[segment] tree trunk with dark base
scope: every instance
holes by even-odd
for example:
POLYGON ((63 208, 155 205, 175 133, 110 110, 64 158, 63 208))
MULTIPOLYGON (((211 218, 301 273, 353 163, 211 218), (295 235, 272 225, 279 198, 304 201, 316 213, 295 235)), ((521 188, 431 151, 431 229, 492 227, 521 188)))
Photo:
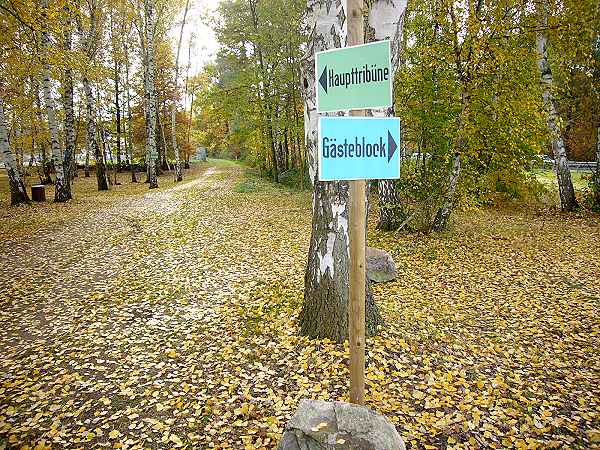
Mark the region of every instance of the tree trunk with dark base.
MULTIPOLYGON (((311 37, 308 55, 304 58, 302 66, 302 84, 304 96, 305 126, 305 136, 310 178, 313 185, 313 215, 311 239, 305 278, 304 302, 300 318, 301 333, 314 338, 328 338, 340 343, 348 338, 348 317, 349 283, 348 186, 348 182, 319 182, 317 175, 317 148, 318 144, 317 127, 318 116, 316 110, 314 60, 315 52, 337 47, 343 47, 347 41, 343 25, 346 13, 341 2, 332 4, 325 0, 308 0, 307 5, 309 16, 312 21, 311 37)), ((370 335, 374 334, 382 320, 369 289, 368 280, 365 285, 366 293, 366 333, 370 335)))
MULTIPOLYGON (((96 174, 98 190, 100 191, 109 189, 103 153, 98 142, 97 135, 97 130, 94 112, 94 98, 90 82, 85 76, 83 79, 83 83, 86 99, 87 142, 88 152, 94 155, 96 163, 96 174)), ((86 169, 86 176, 89 176, 89 171, 86 169)))
POLYGON ((398 229, 402 222, 402 215, 399 192, 394 180, 378 180, 378 187, 379 215, 376 227, 383 231, 392 231, 398 229))
MULTIPOLYGON (((313 209, 312 229, 307 268, 305 274, 304 303, 300 317, 301 333, 312 338, 326 338, 342 343, 348 336, 349 272, 348 201, 348 182, 316 182, 313 194, 313 204, 320 206, 313 209)), ((370 336, 376 334, 378 325, 383 323, 367 281, 365 285, 366 295, 366 334, 370 336)))
POLYGON ((552 148, 555 161, 561 208, 564 211, 572 211, 576 209, 578 205, 576 199, 569 168, 565 145, 560 128, 556 102, 553 92, 553 75, 549 64, 547 51, 548 41, 547 29, 548 15, 548 5, 546 0, 536 4, 539 23, 539 29, 536 35, 536 43, 538 59, 538 67, 540 74, 540 83, 542 87, 544 104, 547 114, 547 121, 552 137, 552 148))
POLYGON ((71 198, 70 182, 64 176, 63 158, 59 136, 58 124, 54 99, 52 93, 51 67, 48 54, 51 43, 47 22, 48 0, 42 0, 41 4, 42 8, 42 46, 44 51, 43 56, 42 70, 43 75, 42 86, 43 90, 49 129, 53 163, 55 172, 55 202, 65 202, 71 198))
POLYGON ((26 189, 18 170, 15 157, 10 147, 8 135, 8 130, 4 113, 4 105, 0 97, 0 152, 4 166, 6 170, 9 182, 11 197, 11 205, 15 205, 30 202, 26 189))
MULTIPOLYGON (((392 72, 390 76, 392 80, 400 65, 400 57, 402 34, 406 7, 406 3, 400 2, 395 3, 388 0, 374 0, 369 9, 368 27, 366 31, 365 42, 374 42, 386 39, 390 40, 391 54, 391 68, 392 72)), ((400 197, 395 180, 379 180, 378 185, 379 215, 377 228, 386 231, 396 230, 400 225, 403 219, 401 212, 400 197)), ((394 107, 387 108, 370 110, 373 117, 395 117, 394 107)))
MULTIPOLYGON (((177 142, 176 127, 176 114, 177 104, 175 101, 172 108, 171 123, 172 144, 176 159, 175 168, 175 181, 178 182, 182 181, 183 175, 181 161, 180 150, 177 142)), ((186 1, 183 18, 180 30, 179 40, 177 49, 175 67, 175 86, 178 87, 179 63, 179 59, 182 40, 184 27, 186 22, 186 19, 189 8, 189 0, 186 1)))
MULTIPOLYGON (((64 119, 65 147, 63 162, 65 177, 69 186, 67 195, 70 199, 72 196, 70 185, 75 175, 76 166, 74 165, 76 140, 75 129, 74 98, 73 70, 70 66, 66 66, 64 73, 63 87, 64 89, 63 100, 65 115, 64 119)), ((66 53, 70 54, 72 50, 72 34, 69 8, 65 5, 65 15, 64 48, 66 53)))
POLYGON ((445 197, 444 202, 437 212, 432 228, 436 232, 442 232, 447 229, 451 212, 453 207, 454 199, 460 173, 460 154, 456 153, 453 160, 453 164, 448 186, 448 190, 445 197))
POLYGON ((158 184, 157 175, 159 163, 159 156, 157 150, 157 105, 154 78, 155 67, 154 42, 154 7, 153 0, 144 0, 145 14, 146 50, 145 66, 146 76, 146 98, 148 111, 147 130, 148 181, 150 189, 158 188, 158 184))

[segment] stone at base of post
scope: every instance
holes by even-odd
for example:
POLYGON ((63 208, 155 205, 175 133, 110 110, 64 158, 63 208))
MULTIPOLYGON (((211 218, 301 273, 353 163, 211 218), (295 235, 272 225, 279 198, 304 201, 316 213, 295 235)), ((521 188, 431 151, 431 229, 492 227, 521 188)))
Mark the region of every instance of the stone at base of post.
POLYGON ((366 407, 342 402, 330 402, 315 400, 302 399, 294 415, 287 425, 277 450, 320 450, 343 449, 378 450, 405 450, 405 445, 395 428, 384 416, 380 415, 366 407))

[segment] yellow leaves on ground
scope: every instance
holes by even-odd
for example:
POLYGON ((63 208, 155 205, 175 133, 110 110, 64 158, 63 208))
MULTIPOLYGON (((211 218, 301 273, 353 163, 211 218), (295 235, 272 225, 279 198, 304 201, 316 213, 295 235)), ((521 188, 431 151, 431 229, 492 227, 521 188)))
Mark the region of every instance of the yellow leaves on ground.
POLYGON ((109 432, 108 437, 111 439, 116 439, 122 434, 117 430, 111 430, 113 431, 109 432))
MULTIPOLYGON (((304 268, 310 230, 310 194, 276 188, 265 182, 253 193, 234 193, 241 171, 238 165, 218 163, 213 172, 173 188, 104 199, 97 210, 89 206, 80 217, 67 215, 62 226, 49 218, 53 233, 42 233, 42 216, 36 218, 37 226, 0 244, 1 254, 10 255, 0 263, 0 356, 0 438, 11 448, 41 445, 57 448, 196 448, 273 449, 300 398, 348 400, 348 346, 299 337, 296 319, 302 303, 304 268)), ((368 339, 366 360, 367 404, 390 418, 410 448, 594 448, 600 441, 599 297, 600 231, 597 217, 517 210, 481 210, 462 216, 451 233, 437 236, 385 234, 370 229, 370 244, 390 251, 399 266, 400 277, 393 282, 372 287, 386 324, 377 337, 368 339)))

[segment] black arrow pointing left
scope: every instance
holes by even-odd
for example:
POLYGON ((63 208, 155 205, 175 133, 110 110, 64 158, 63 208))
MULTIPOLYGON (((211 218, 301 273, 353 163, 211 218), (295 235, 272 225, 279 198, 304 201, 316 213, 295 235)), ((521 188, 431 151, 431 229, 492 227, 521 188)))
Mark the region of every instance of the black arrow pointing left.
POLYGON ((327 67, 326 65, 319 79, 319 82, 327 94, 328 89, 327 88, 327 67))

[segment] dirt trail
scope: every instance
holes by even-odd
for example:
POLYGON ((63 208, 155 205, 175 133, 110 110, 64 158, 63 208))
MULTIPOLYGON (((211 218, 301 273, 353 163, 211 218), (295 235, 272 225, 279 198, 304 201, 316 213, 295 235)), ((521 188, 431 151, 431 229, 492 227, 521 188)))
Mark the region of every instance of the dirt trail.
POLYGON ((21 237, 3 242, 0 251, 0 292, 6 293, 0 301, 0 348, 7 349, 9 353, 22 349, 32 341, 55 339, 57 335, 69 333, 80 318, 79 304, 73 304, 69 299, 80 299, 92 293, 103 294, 111 292, 127 261, 137 249, 128 243, 127 237, 142 232, 141 223, 145 221, 150 213, 157 214, 163 218, 176 212, 182 201, 175 194, 209 186, 213 174, 218 173, 216 167, 209 167, 205 172, 193 180, 184 182, 168 189, 154 191, 118 200, 109 207, 94 211, 85 217, 62 225, 57 229, 31 236, 21 237))

